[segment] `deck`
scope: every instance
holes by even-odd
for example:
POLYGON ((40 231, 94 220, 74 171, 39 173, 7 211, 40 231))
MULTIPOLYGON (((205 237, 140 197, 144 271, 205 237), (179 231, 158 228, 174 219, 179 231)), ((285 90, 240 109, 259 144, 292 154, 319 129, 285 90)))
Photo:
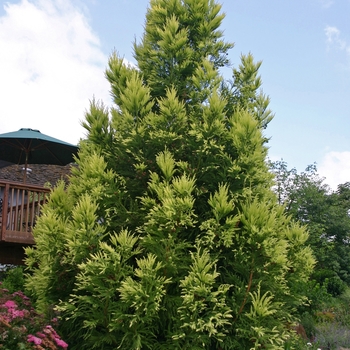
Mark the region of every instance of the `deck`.
POLYGON ((40 214, 42 205, 46 202, 50 189, 34 185, 12 182, 4 180, 0 180, 0 264, 23 264, 24 252, 24 247, 34 244, 32 229, 35 226, 37 218, 40 214))

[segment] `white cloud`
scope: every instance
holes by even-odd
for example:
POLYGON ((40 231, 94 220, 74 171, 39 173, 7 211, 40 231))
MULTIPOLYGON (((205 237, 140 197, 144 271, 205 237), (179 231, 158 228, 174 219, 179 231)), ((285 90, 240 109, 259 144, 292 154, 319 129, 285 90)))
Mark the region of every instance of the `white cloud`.
POLYGON ((321 176, 326 178, 325 183, 329 185, 333 190, 336 190, 337 186, 346 182, 350 181, 350 151, 338 152, 332 151, 325 154, 321 163, 318 167, 318 172, 321 176))
POLYGON ((324 30, 326 37, 327 48, 331 53, 336 55, 336 59, 338 67, 343 71, 350 71, 350 43, 345 39, 341 32, 337 27, 333 26, 326 26, 324 30))
POLYGON ((73 6, 70 0, 22 0, 16 3, 7 3, 4 7, 5 13, 0 19, 0 94, 1 98, 0 109, 0 133, 18 130, 21 126, 38 129, 42 132, 75 144, 84 134, 84 129, 79 125, 92 98, 103 99, 108 105, 110 101, 108 83, 104 77, 104 70, 107 64, 107 58, 101 50, 98 37, 92 30, 82 10, 73 6))
POLYGON ((333 45, 342 50, 347 49, 347 45, 348 46, 345 40, 343 39, 342 39, 340 30, 336 27, 332 26, 326 26, 325 31, 324 29, 327 38, 327 42, 328 46, 329 47, 333 45))

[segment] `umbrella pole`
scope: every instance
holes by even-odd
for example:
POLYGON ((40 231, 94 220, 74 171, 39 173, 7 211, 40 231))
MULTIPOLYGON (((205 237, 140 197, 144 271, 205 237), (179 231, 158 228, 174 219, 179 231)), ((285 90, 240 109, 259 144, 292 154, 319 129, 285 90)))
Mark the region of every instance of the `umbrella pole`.
POLYGON ((28 160, 28 152, 26 151, 25 165, 24 170, 24 174, 23 181, 25 185, 26 183, 27 172, 28 160))

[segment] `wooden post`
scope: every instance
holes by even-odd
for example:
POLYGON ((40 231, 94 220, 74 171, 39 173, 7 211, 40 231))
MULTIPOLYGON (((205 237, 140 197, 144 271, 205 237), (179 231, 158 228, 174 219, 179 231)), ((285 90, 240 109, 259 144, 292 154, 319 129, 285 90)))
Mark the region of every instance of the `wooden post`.
POLYGON ((3 205, 2 210, 2 215, 1 230, 1 234, 0 241, 4 241, 5 240, 5 236, 8 218, 8 207, 9 189, 9 183, 6 183, 4 189, 3 205))

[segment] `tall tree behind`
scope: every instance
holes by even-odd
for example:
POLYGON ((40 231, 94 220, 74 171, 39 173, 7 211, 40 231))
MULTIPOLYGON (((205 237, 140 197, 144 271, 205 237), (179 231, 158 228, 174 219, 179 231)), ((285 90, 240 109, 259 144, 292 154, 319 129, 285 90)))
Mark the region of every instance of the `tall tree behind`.
POLYGON ((272 169, 276 176, 276 190, 280 203, 284 205, 287 214, 292 216, 296 220, 308 226, 309 235, 308 242, 312 248, 317 259, 317 263, 314 275, 322 284, 326 278, 337 277, 349 284, 350 280, 350 221, 349 212, 350 208, 349 183, 340 184, 336 191, 331 191, 329 187, 325 184, 325 180, 318 175, 316 165, 309 165, 304 172, 299 173, 295 169, 288 169, 286 161, 277 161, 272 164, 272 169))
POLYGON ((36 249, 27 249, 27 263, 32 274, 27 283, 43 309, 52 304, 58 305, 73 349, 261 349, 283 349, 286 341, 291 341, 290 323, 294 321, 293 309, 304 300, 298 284, 307 280, 314 263, 310 249, 304 245, 308 236, 304 229, 285 216, 272 191, 272 176, 265 161, 267 150, 262 132, 271 118, 267 98, 260 91, 261 80, 257 73, 260 63, 254 63, 251 55, 243 56, 239 69, 233 70, 233 83, 224 82, 218 68, 228 64, 227 54, 232 45, 224 42, 219 28, 223 18, 220 5, 212 0, 152 0, 146 16, 145 33, 141 43, 134 46, 138 68, 126 66, 116 53, 111 56, 106 74, 110 83, 115 106, 108 108, 94 100, 83 124, 88 132, 87 139, 81 145, 77 167, 65 192, 62 186, 54 190, 35 229, 36 249))

